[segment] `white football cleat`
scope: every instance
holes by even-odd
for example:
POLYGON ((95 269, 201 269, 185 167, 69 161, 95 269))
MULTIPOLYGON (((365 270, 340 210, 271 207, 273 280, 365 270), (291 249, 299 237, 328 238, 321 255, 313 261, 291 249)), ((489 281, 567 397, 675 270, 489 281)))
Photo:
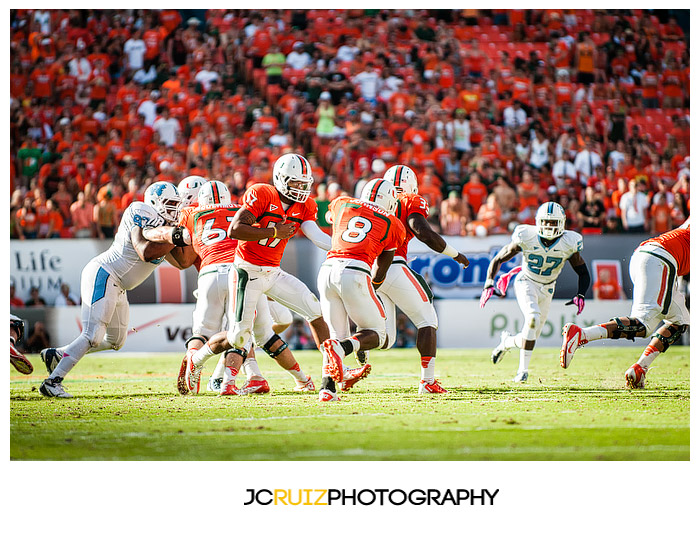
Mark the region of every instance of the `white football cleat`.
POLYGON ((513 380, 513 382, 519 383, 523 383, 527 382, 529 376, 528 371, 523 371, 525 372, 518 372, 513 380))
POLYGON ((194 353, 187 352, 187 361, 185 373, 185 383, 188 390, 194 394, 198 394, 200 389, 200 380, 203 369, 203 365, 198 366, 194 364, 192 358, 194 353))
POLYGON ((499 344, 496 346, 492 352, 491 357, 493 364, 496 364, 501 361, 504 356, 509 350, 509 349, 505 347, 505 339, 512 335, 505 330, 501 332, 499 344))
POLYGON ((296 392, 315 392, 315 386, 310 375, 307 375, 307 381, 303 383, 297 381, 295 386, 293 390, 296 392))
POLYGON ((645 376, 647 371, 639 364, 636 363, 626 371, 625 375, 626 383, 626 387, 630 389, 644 389, 645 385, 645 376))
POLYGON ((218 378, 210 377, 208 382, 207 385, 207 391, 219 393, 220 392, 223 379, 222 377, 218 378))
POLYGON ((329 402, 338 401, 339 399, 337 392, 334 392, 327 389, 321 389, 319 392, 319 402, 329 402))
POLYGON ((580 347, 584 345, 588 342, 584 337, 582 329, 574 323, 566 323, 562 330, 563 340, 562 347, 560 351, 560 364, 562 368, 568 368, 574 356, 575 351, 580 347))
POLYGON ((63 378, 57 377, 53 379, 49 378, 43 381, 39 389, 41 394, 47 397, 70 398, 73 396, 69 393, 63 388, 62 382, 63 378))

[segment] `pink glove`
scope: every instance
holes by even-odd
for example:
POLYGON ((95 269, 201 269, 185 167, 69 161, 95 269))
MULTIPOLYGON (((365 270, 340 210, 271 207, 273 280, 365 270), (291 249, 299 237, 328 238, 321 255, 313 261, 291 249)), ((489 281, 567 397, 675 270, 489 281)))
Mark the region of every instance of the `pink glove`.
POLYGON ((575 305, 577 308, 577 315, 580 315, 583 310, 585 306, 585 299, 583 295, 578 294, 569 301, 564 304, 567 305, 575 305))
POLYGON ((480 300, 480 308, 484 308, 487 302, 492 296, 493 295, 495 290, 493 286, 483 289, 480 300))
POLYGON ((500 291, 501 295, 505 296, 509 284, 512 278, 518 274, 522 270, 522 266, 518 266, 507 272, 509 273, 504 274, 497 280, 496 285, 497 290, 500 291))

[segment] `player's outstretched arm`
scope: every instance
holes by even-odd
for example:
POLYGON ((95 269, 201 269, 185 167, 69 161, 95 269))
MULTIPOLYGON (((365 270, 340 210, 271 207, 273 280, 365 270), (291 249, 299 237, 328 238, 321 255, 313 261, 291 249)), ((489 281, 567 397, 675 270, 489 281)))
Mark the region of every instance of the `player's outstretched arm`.
POLYGON ((487 276, 480 300, 480 307, 483 308, 491 297, 495 294, 499 296, 504 296, 494 283, 494 279, 502 263, 506 262, 515 256, 521 249, 517 244, 511 241, 511 242, 502 248, 492 260, 489 265, 487 272, 487 276))
POLYGON ((331 237, 322 231, 315 221, 306 220, 301 225, 301 229, 306 237, 319 248, 328 252, 331 248, 331 237))
POLYGON ((436 232, 432 229, 426 218, 422 214, 416 213, 412 213, 407 217, 407 222, 411 230, 418 239, 436 252, 441 253, 453 258, 465 268, 469 265, 469 262, 464 254, 458 252, 455 248, 451 246, 436 232))
POLYGON ((180 247, 189 245, 193 242, 189 230, 183 226, 159 226, 159 227, 144 229, 143 232, 143 238, 152 242, 165 243, 180 247))
POLYGON ((168 243, 164 243, 152 242, 146 239, 143 235, 143 231, 140 227, 134 226, 131 230, 131 240, 135 250, 141 260, 145 262, 150 262, 164 256, 172 250, 174 246, 168 243))
POLYGON ((574 270, 578 276, 578 288, 577 295, 564 305, 577 305, 577 315, 583 311, 585 304, 585 294, 589 287, 591 279, 586 263, 579 252, 575 252, 568 260, 574 270))
POLYGON ((395 249, 390 249, 382 252, 377 258, 377 267, 372 282, 375 290, 379 288, 385 279, 394 257, 395 249))
POLYGON ((294 233, 294 225, 290 223, 278 223, 273 227, 262 228, 253 226, 256 222, 256 217, 248 210, 242 207, 235 215, 228 229, 228 237, 232 239, 246 241, 256 241, 268 238, 285 240, 291 237, 294 233))

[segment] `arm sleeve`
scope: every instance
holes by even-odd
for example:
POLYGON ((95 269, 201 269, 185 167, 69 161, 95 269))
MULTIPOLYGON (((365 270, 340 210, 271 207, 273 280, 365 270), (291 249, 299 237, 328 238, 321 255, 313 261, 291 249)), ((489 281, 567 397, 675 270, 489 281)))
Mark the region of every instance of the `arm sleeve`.
POLYGON ((301 224, 301 228, 307 238, 318 247, 323 250, 328 251, 331 249, 331 240, 330 236, 323 232, 314 221, 307 220, 301 224))
POLYGON ((584 264, 577 266, 573 267, 575 272, 578 274, 578 290, 577 294, 583 295, 584 297, 590 285, 591 278, 586 264, 584 264))

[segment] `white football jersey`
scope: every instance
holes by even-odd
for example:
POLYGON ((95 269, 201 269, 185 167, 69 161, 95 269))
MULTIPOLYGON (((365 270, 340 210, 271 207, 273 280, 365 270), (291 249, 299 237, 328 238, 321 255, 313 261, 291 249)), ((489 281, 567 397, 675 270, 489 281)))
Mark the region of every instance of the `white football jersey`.
POLYGON ((123 289, 130 290, 141 284, 165 258, 163 257, 147 262, 142 261, 135 250, 131 240, 131 230, 135 227, 146 228, 157 227, 165 224, 165 220, 159 215, 153 207, 142 202, 136 201, 128 206, 123 215, 115 238, 110 248, 95 258, 107 271, 119 281, 123 289))
POLYGON ((582 236, 576 232, 567 230, 548 247, 544 245, 542 238, 538 235, 536 226, 530 225, 520 225, 515 228, 512 237, 512 241, 519 246, 523 254, 522 270, 523 274, 533 281, 544 284, 549 284, 556 280, 564 266, 565 262, 574 254, 581 251, 583 247, 582 236))

